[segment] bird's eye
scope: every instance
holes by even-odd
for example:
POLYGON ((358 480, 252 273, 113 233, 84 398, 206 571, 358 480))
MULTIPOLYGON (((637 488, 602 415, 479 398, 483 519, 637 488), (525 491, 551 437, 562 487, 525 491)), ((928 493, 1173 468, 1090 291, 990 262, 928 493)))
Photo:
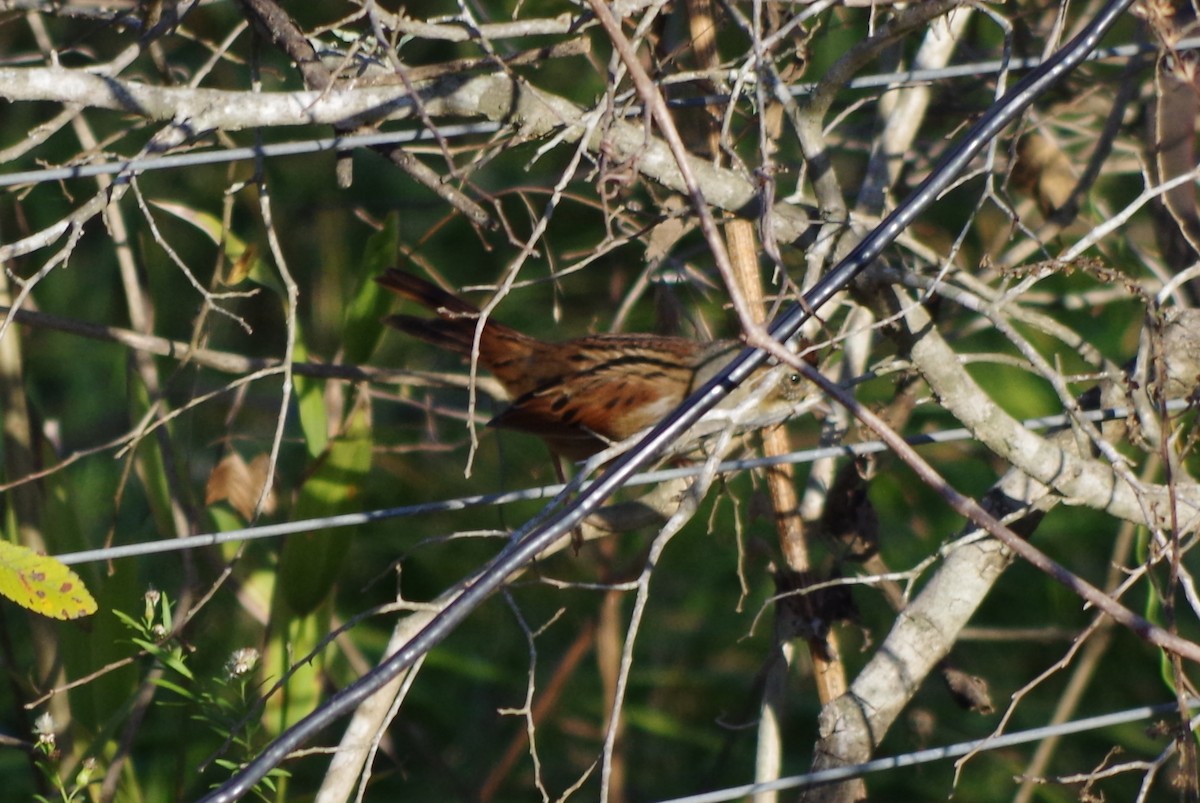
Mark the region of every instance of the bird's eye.
POLYGON ((789 375, 788 380, 791 384, 796 385, 800 383, 803 378, 801 374, 797 373, 793 373, 789 375))

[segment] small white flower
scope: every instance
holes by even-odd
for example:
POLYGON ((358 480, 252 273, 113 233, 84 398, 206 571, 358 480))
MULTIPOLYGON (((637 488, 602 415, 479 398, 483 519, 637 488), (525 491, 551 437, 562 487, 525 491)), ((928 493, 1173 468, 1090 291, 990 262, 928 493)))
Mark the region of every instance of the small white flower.
POLYGON ((52 751, 56 745, 55 724, 52 716, 49 712, 45 712, 37 717, 34 723, 33 732, 36 737, 36 746, 40 748, 45 748, 52 751))
POLYGON ((225 667, 226 674, 231 679, 240 677, 247 674, 253 670, 259 660, 259 652, 253 648, 242 648, 237 650, 232 654, 225 667))

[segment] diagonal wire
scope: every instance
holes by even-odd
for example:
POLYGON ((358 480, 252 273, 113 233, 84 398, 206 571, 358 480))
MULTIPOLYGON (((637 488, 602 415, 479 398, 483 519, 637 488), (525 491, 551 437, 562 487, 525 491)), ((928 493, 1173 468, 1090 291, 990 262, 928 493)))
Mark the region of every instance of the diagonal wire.
MULTIPOLYGON (((765 351, 748 347, 715 377, 690 396, 628 452, 617 458, 593 484, 556 512, 537 517, 515 545, 501 553, 472 584, 405 645, 357 681, 332 696, 326 704, 285 731, 231 779, 202 799, 200 803, 230 803, 243 795, 301 744, 384 686, 445 637, 513 573, 583 521, 632 476, 693 425, 768 359, 765 351)), ((943 158, 921 185, 874 229, 848 255, 804 294, 803 301, 786 309, 767 329, 776 341, 787 342, 816 309, 825 303, 863 271, 947 188, 978 153, 1041 94, 1061 80, 1091 52, 1134 0, 1110 0, 1075 38, 1018 83, 985 114, 943 158)))

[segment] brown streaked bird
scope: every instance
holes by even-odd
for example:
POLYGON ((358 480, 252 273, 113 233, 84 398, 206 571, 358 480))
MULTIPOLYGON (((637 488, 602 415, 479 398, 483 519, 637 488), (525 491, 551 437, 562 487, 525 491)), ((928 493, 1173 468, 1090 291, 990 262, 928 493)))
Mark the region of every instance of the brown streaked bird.
MULTIPOLYGON (((647 334, 600 334, 551 343, 529 336, 488 317, 479 334, 478 362, 503 385, 511 398, 510 405, 489 422, 489 426, 526 432, 542 438, 553 453, 571 460, 584 459, 658 422, 687 396, 714 376, 743 346, 736 340, 701 342, 685 338, 647 334)), ((415 275, 394 268, 375 278, 383 287, 436 313, 436 319, 391 314, 384 323, 433 345, 468 357, 472 353, 480 316, 479 308, 415 275)), ((794 376, 782 385, 786 386, 799 380, 794 376)))

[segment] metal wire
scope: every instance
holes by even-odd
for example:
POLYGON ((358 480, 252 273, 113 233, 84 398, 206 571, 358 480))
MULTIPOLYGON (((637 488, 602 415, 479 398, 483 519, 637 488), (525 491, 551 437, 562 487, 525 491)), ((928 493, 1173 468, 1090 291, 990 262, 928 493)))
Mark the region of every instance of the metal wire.
MULTIPOLYGON (((556 484, 520 490, 466 496, 383 509, 249 527, 217 533, 202 534, 176 539, 150 541, 61 554, 54 557, 62 564, 73 565, 181 551, 233 542, 245 542, 319 530, 358 526, 384 520, 551 498, 565 490, 566 485, 556 484)), ((784 464, 804 464, 827 458, 854 457, 885 451, 887 447, 881 440, 800 450, 783 455, 740 459, 722 462, 716 469, 716 473, 727 474, 784 464)), ((704 470, 702 466, 695 465, 638 473, 627 482, 626 486, 652 485, 698 475, 704 470)), ((906 442, 914 446, 970 440, 973 435, 964 427, 907 437, 906 442)), ((1022 421, 1025 429, 1036 430, 1067 426, 1071 417, 1061 414, 1022 421)), ((1126 408, 1109 408, 1084 413, 1081 418, 1096 422, 1123 419, 1132 412, 1126 408)), ((1169 413, 1188 408, 1187 400, 1172 400, 1165 407, 1169 413)))
MULTIPOLYGON (((123 173, 179 168, 260 158, 290 156, 374 146, 435 140, 434 134, 425 129, 395 131, 366 135, 328 137, 281 143, 156 156, 27 171, 0 175, 0 187, 40 183, 123 173)), ((476 134, 490 134, 500 129, 500 124, 486 122, 466 125, 447 125, 438 127, 438 134, 446 139, 476 134)))
MULTIPOLYGON (((1179 703, 1171 702, 1150 706, 1145 706, 1002 735, 904 754, 758 784, 752 784, 662 801, 659 803, 714 803, 741 798, 760 793, 787 789, 806 788, 861 777, 869 773, 905 767, 963 756, 973 752, 987 751, 1144 720, 1156 716, 1178 712, 1179 703)), ((1200 699, 1192 698, 1186 702, 1189 708, 1200 707, 1200 699)))
MULTIPOLYGON (((315 138, 286 142, 157 156, 136 157, 128 159, 0 174, 0 187, 14 186, 118 174, 124 172, 141 172, 216 164, 259 158, 273 158, 435 140, 434 134, 425 129, 382 132, 368 135, 315 138)), ((980 77, 998 73, 1005 68, 1016 71, 1035 69, 1043 63, 1040 58, 983 61, 932 69, 914 69, 856 77, 848 83, 849 89, 896 88, 957 78, 980 77)), ((446 139, 495 133, 503 126, 491 121, 468 124, 438 126, 437 136, 446 139)), ((1089 55, 1088 60, 1094 61, 1129 57, 1155 51, 1155 47, 1147 43, 1135 43, 1099 49, 1089 55)), ((706 106, 729 103, 733 98, 725 93, 673 99, 668 101, 672 107, 706 106)), ((1200 36, 1180 40, 1174 47, 1179 52, 1200 49, 1200 36)), ((809 82, 792 87, 792 94, 799 96, 812 93, 818 84, 809 82)), ((625 111, 630 116, 641 114, 640 107, 632 106, 625 111)))

